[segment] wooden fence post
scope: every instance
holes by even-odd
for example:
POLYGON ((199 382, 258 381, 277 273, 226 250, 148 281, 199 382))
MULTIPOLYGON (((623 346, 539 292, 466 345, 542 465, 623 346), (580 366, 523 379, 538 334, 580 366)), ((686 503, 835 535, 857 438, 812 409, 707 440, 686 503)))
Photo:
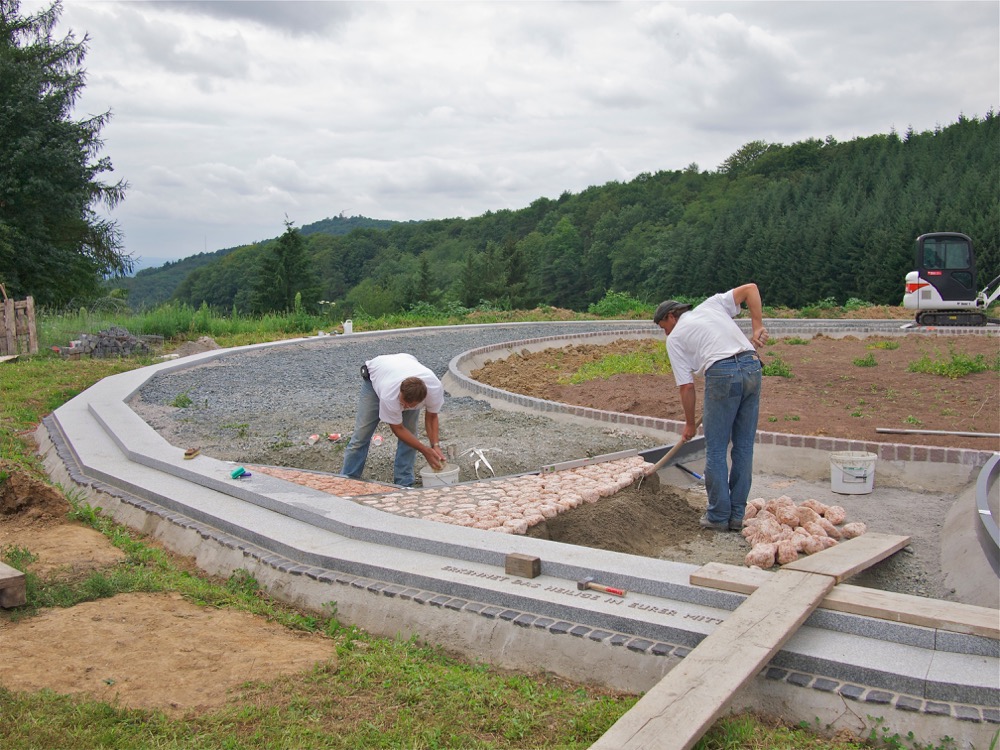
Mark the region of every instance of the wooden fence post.
POLYGON ((28 296, 25 301, 17 302, 8 298, 4 285, 0 283, 0 292, 3 298, 0 310, 0 321, 3 331, 0 341, 0 356, 16 356, 21 353, 38 354, 38 344, 33 297, 28 296))

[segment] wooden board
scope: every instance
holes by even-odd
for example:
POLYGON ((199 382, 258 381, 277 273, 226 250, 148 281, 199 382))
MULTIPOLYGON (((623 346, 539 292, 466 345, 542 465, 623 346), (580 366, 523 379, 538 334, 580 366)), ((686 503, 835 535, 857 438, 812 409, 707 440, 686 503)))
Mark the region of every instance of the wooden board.
POLYGON ((592 750, 685 750, 692 747, 717 718, 722 715, 733 694, 755 677, 815 608, 835 583, 832 577, 803 572, 782 570, 753 594, 676 666, 592 746, 592 750))
MULTIPOLYGON (((820 608, 958 633, 974 635, 1000 640, 1000 613, 994 609, 843 584, 834 588, 820 603, 820 608)), ((694 571, 690 577, 691 584, 743 594, 751 594, 773 577, 773 572, 719 563, 709 563, 694 571)))
POLYGON ((755 591, 591 747, 600 750, 689 750, 724 711, 735 693, 753 679, 825 598, 838 582, 883 559, 907 544, 909 537, 869 533, 838 545, 800 561, 799 569, 786 565, 755 591))
POLYGON ((782 570, 795 570, 833 576, 838 583, 873 565, 906 546, 910 542, 910 537, 869 532, 860 536, 840 543, 820 553, 803 557, 791 563, 782 566, 782 570))
POLYGON ((24 573, 10 566, 0 562, 0 607, 8 608, 25 605, 26 601, 26 577, 24 573))

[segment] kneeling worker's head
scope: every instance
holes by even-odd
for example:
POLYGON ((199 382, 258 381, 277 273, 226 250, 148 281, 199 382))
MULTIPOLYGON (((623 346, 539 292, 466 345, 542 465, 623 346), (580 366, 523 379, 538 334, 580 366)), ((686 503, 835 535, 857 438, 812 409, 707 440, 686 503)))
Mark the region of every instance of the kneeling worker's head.
POLYGON ((423 380, 416 376, 412 376, 403 380, 400 387, 400 399, 404 407, 409 409, 414 408, 423 402, 427 396, 427 387, 423 380))

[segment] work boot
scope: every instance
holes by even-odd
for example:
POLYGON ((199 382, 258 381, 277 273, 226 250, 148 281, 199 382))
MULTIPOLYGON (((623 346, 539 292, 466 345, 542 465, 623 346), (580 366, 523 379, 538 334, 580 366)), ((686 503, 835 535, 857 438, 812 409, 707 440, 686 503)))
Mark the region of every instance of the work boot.
POLYGON ((728 525, 730 531, 740 532, 743 528, 743 524, 742 520, 738 520, 730 519, 728 525))
POLYGON ((726 531, 730 528, 728 522, 718 522, 718 523, 710 521, 706 513, 699 520, 700 528, 718 531, 726 531))

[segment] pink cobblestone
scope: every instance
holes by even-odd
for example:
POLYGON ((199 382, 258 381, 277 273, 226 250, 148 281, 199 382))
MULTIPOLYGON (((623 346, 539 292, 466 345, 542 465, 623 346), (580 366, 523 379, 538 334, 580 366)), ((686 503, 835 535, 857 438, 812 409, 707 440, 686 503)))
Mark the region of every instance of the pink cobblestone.
POLYGON ((341 497, 390 513, 503 533, 524 534, 529 527, 587 502, 595 502, 629 486, 643 475, 644 461, 639 455, 542 474, 516 476, 448 486, 408 490, 400 490, 383 485, 293 469, 269 467, 251 467, 255 471, 341 497))
POLYGON ((268 475, 314 489, 338 496, 347 497, 375 494, 381 492, 388 492, 393 488, 378 484, 351 479, 290 469, 271 467, 251 467, 251 471, 268 475))

